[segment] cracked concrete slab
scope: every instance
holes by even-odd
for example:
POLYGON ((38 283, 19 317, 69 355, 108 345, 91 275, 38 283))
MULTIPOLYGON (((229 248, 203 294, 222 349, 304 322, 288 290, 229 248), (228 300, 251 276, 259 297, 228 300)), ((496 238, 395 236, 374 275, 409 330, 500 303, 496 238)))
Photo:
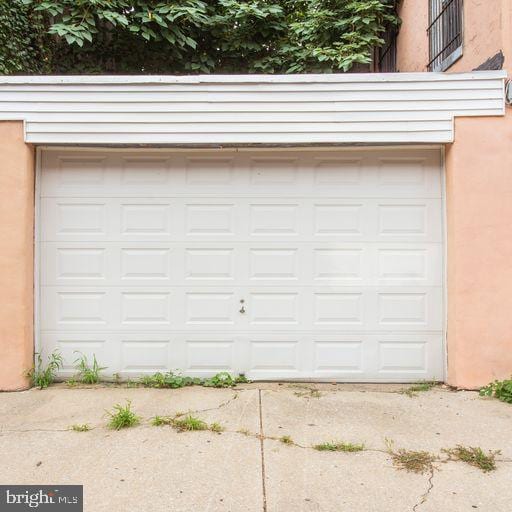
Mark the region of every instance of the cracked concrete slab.
POLYGON ((229 405, 218 420, 231 430, 235 430, 244 425, 251 429, 257 429, 259 424, 257 406, 258 390, 247 390, 242 394, 232 389, 220 389, 189 387, 172 390, 168 389, 125 388, 119 387, 68 388, 64 386, 56 386, 43 390, 34 389, 25 392, 0 394, 0 415, 1 420, 0 430, 11 429, 66 429, 72 424, 88 423, 92 426, 104 426, 107 422, 106 411, 111 410, 115 404, 125 404, 127 400, 131 401, 133 410, 147 419, 156 415, 165 416, 173 416, 178 413, 186 413, 190 411, 200 411, 209 422, 209 412, 221 409, 229 405))
POLYGON ((82 484, 84 488, 85 511, 101 512, 142 510, 184 512, 195 510, 261 512, 262 508, 261 489, 259 483, 261 478, 259 446, 251 439, 230 433, 214 434, 207 432, 177 433, 169 427, 140 427, 117 432, 98 430, 85 433, 65 432, 30 432, 0 435, 0 450, 3 462, 0 471, 0 481, 5 484, 82 484))
POLYGON ((242 394, 230 389, 185 388, 176 390, 110 388, 88 389, 67 389, 61 386, 15 394, 0 394, 0 454, 4 462, 0 467, 0 482, 12 484, 84 484, 85 510, 99 512, 115 510, 126 511, 136 509, 157 511, 190 512, 200 506, 202 510, 215 511, 227 510, 252 512, 262 510, 260 446, 254 439, 231 433, 193 432, 177 433, 169 426, 153 427, 147 421, 154 415, 171 415, 188 411, 207 421, 218 421, 229 430, 238 430, 242 424, 257 430, 259 425, 257 389, 242 394), (114 432, 106 428, 105 409, 111 409, 115 403, 124 403, 125 399, 132 400, 132 409, 144 419, 141 426, 114 432), (95 429, 81 433, 63 430, 76 423, 87 423, 95 429))
POLYGON ((0 452, 3 463, 0 467, 0 482, 5 483, 84 483, 87 511, 130 511, 136 509, 181 512, 189 511, 272 512, 304 511, 339 512, 370 511, 459 512, 477 509, 486 512, 509 512, 512 499, 512 449, 510 441, 512 406, 468 392, 454 392, 438 388, 411 398, 398 392, 404 386, 304 385, 258 383, 232 389, 186 388, 175 390, 111 387, 80 389, 59 385, 46 390, 0 394, 0 452), (440 453, 441 448, 463 444, 501 451, 495 472, 486 474, 461 462, 437 462, 433 475, 407 473, 396 469, 386 451, 385 438, 393 439, 396 447, 440 453), (169 426, 153 427, 148 420, 155 415, 174 415, 178 413, 191 413, 209 423, 218 422, 227 429, 220 434, 207 431, 178 433, 169 426), (140 426, 116 432, 106 428, 105 410, 130 399, 134 411, 145 419, 140 426), (323 452, 282 444, 277 438, 288 434, 303 447, 334 440, 365 443, 369 450, 356 453, 323 452), (81 433, 65 430, 74 423, 89 423, 95 430, 81 433), (260 413, 264 437, 260 438, 260 413), (251 433, 247 436, 239 433, 241 429, 251 433))
POLYGON ((437 512, 441 511, 460 512, 466 511, 493 512, 506 512, 511 510, 512 496, 512 464, 498 464, 497 470, 491 473, 483 474, 479 469, 459 463, 450 462, 438 466, 439 470, 434 473, 432 489, 424 503, 417 507, 416 512, 437 512))
POLYGON ((300 444, 310 445, 326 441, 339 440, 356 443, 362 443, 371 448, 386 449, 386 439, 393 440, 396 448, 437 452, 444 448, 450 448, 458 444, 481 447, 488 450, 501 450, 503 458, 512 458, 512 444, 510 440, 510 430, 512 423, 512 407, 493 399, 480 398, 476 392, 454 392, 440 387, 410 397, 402 393, 385 393, 374 391, 354 391, 348 392, 334 388, 320 388, 320 397, 311 396, 304 388, 287 385, 277 390, 271 389, 263 392, 264 405, 263 409, 266 434, 272 436, 289 435, 300 444))
POLYGON ((417 498, 425 492, 428 478, 424 475, 398 472, 391 464, 387 455, 382 453, 368 452, 351 453, 321 452, 296 448, 265 441, 266 481, 268 512, 297 511, 305 512, 400 511, 412 510, 417 498))

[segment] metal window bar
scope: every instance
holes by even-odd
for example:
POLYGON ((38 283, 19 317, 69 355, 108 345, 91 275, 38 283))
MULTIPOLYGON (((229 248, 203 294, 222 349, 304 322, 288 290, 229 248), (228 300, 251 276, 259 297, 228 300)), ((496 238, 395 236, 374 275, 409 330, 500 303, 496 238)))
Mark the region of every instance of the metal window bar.
POLYGON ((429 19, 429 26, 427 30, 429 38, 429 56, 428 71, 438 71, 446 69, 449 57, 462 46, 462 16, 463 0, 430 0, 429 19))

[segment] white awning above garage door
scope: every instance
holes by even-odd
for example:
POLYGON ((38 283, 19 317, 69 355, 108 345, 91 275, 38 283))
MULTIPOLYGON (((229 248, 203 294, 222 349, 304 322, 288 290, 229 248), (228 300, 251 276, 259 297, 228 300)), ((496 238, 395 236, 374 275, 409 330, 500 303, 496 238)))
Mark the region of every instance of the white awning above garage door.
POLYGON ((209 375, 222 371, 243 372, 253 379, 333 379, 349 381, 411 381, 443 378, 443 244, 440 151, 432 149, 209 151, 153 151, 131 150, 43 150, 40 186, 40 243, 39 340, 45 353, 58 348, 66 359, 68 373, 77 351, 96 356, 109 373, 118 372, 126 376, 177 368, 191 375, 209 375))
POLYGON ((26 142, 38 144, 165 145, 342 144, 446 143, 454 141, 453 121, 455 116, 483 116, 504 115, 504 89, 505 71, 487 71, 460 74, 428 73, 291 75, 177 76, 107 77, 97 76, 63 77, 0 77, 0 119, 25 121, 26 142))

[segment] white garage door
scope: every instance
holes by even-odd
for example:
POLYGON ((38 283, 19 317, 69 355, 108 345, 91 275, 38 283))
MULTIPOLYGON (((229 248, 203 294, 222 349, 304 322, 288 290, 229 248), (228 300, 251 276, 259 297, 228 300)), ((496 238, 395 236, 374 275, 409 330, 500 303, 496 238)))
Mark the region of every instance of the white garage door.
POLYGON ((40 344, 46 353, 57 347, 66 358, 68 373, 77 351, 96 355, 101 365, 126 377, 175 368, 191 375, 206 376, 223 370, 246 373, 251 379, 336 379, 342 381, 405 381, 443 377, 443 248, 440 156, 437 150, 380 149, 332 151, 108 151, 43 151, 40 184, 40 291, 39 304, 40 344))

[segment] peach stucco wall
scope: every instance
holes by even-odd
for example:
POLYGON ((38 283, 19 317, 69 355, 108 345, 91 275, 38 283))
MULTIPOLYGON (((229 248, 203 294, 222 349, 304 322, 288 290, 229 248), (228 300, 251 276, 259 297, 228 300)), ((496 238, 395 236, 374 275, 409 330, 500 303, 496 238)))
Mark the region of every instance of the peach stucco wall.
POLYGON ((507 55, 506 48, 512 35, 509 31, 505 32, 507 19, 512 9, 512 0, 464 0, 464 10, 463 17, 464 23, 463 56, 449 68, 448 72, 460 72, 473 70, 501 50, 507 55))
MULTIPOLYGON (((463 56, 449 68, 447 72, 461 72, 473 70, 502 49, 505 56, 505 68, 512 69, 512 0, 464 0, 463 15, 463 56)), ((402 0, 399 9, 399 14, 402 20, 402 24, 397 43, 397 70, 403 72, 426 71, 429 58, 428 53, 428 36, 426 31, 428 26, 428 8, 429 0, 402 0)))
POLYGON ((0 122, 0 290, 1 296, 0 319, 0 390, 15 390, 28 388, 28 381, 24 374, 32 366, 33 356, 33 271, 34 195, 34 150, 24 142, 22 121, 0 122))
POLYGON ((428 24, 428 0, 402 0, 399 9, 399 14, 402 20, 397 42, 397 70, 401 72, 419 72, 426 71, 429 53, 428 46, 428 41, 426 31, 428 24))
POLYGON ((507 117, 471 118, 458 118, 455 123, 455 142, 446 148, 446 186, 448 257, 447 265, 448 303, 447 345, 448 349, 448 383, 462 388, 474 388, 496 379, 508 378, 512 372, 512 114, 510 108, 507 117))

